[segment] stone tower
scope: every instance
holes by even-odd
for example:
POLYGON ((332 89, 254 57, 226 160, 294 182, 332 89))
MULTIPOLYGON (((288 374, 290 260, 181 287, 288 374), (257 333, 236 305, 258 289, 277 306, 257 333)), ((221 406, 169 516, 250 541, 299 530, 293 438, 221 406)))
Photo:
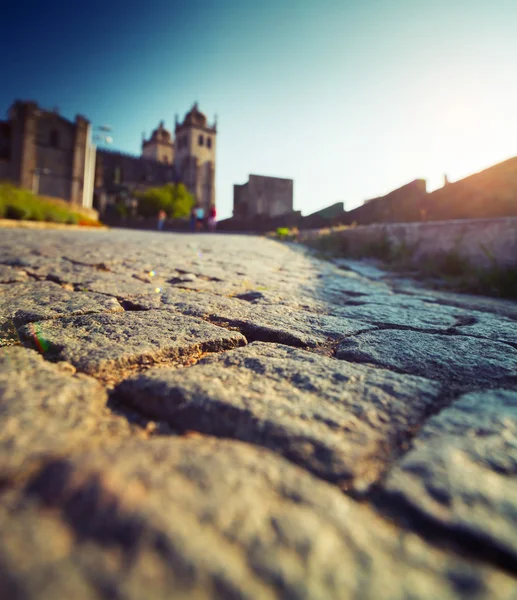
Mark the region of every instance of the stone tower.
POLYGON ((164 123, 162 120, 157 128, 153 131, 149 140, 142 139, 142 156, 159 162, 172 164, 174 160, 174 145, 172 139, 171 133, 165 129, 164 123))
POLYGON ((196 102, 180 124, 176 119, 175 134, 175 159, 174 163, 182 181, 204 208, 208 209, 211 204, 215 204, 215 167, 216 145, 216 123, 210 126, 205 115, 199 111, 197 103, 196 102))

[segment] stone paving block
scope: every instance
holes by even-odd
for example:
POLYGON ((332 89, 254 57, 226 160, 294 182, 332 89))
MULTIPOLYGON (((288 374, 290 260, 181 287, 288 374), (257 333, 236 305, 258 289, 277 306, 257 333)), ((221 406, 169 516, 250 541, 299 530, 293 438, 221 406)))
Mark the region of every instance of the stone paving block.
POLYGON ((145 312, 127 312, 119 314, 101 314, 64 318, 30 324, 21 328, 19 334, 24 343, 42 349, 45 355, 53 360, 63 360, 71 363, 79 370, 107 381, 121 377, 133 368, 143 367, 158 363, 188 364, 191 360, 206 352, 217 352, 233 348, 247 342, 240 333, 227 330, 194 318, 174 314, 169 311, 154 310, 145 312))
POLYGON ((173 438, 130 443, 46 463, 33 473, 23 490, 8 492, 0 505, 0 556, 4 575, 0 580, 1 597, 34 599, 77 598, 86 600, 113 597, 135 600, 144 598, 249 599, 331 600, 395 598, 450 599, 459 598, 509 600, 515 591, 515 580, 493 568, 465 560, 456 555, 432 548, 414 533, 403 532, 327 484, 269 452, 229 440, 173 438))
POLYGON ((81 375, 75 375, 73 366, 64 363, 53 366, 34 351, 20 346, 0 349, 0 480, 19 474, 32 463, 49 454, 63 455, 74 449, 90 444, 118 439, 131 433, 131 429, 125 419, 115 416, 106 408, 107 394, 104 388, 94 379, 81 375))
POLYGON ((19 282, 25 282, 28 278, 27 274, 23 271, 19 269, 15 269, 11 267, 3 265, 0 265, 0 283, 5 284, 19 282))
POLYGON ((116 389, 117 398, 152 418, 166 421, 179 430, 194 430, 217 436, 235 438, 266 446, 316 474, 345 488, 363 492, 379 477, 409 431, 423 421, 437 399, 440 386, 425 379, 398 375, 387 371, 359 366, 280 345, 255 342, 245 348, 203 359, 199 364, 184 370, 156 369, 124 381, 116 389))
POLYGON ((0 598, 19 599, 261 598, 290 599, 335 598, 460 598, 517 600, 515 528, 515 391, 488 391, 474 401, 470 394, 429 420, 455 389, 516 387, 515 303, 436 291, 351 264, 363 276, 318 259, 299 247, 250 236, 187 235, 138 231, 29 231, 10 229, 0 234, 0 345, 19 344, 15 320, 23 342, 44 352, 44 357, 18 345, 0 350, 0 598), (105 387, 67 363, 50 361, 70 361, 96 376, 105 387), (266 342, 249 344, 234 328, 266 342), (108 387, 118 384, 116 392, 106 407, 108 387), (311 348, 310 353, 270 341, 311 348), (145 413, 162 422, 146 423, 145 413), (363 500, 356 504, 342 489, 363 500), (380 502, 370 506, 370 490, 380 502))
POLYGON ((470 335, 490 339, 501 342, 517 345, 517 322, 509 319, 495 315, 476 313, 476 323, 463 325, 455 328, 456 332, 463 335, 470 335))
POLYGON ((517 565, 517 392, 505 390, 490 390, 465 395, 428 421, 414 441, 413 447, 391 471, 385 485, 388 495, 402 507, 409 505, 432 522, 448 529, 451 534, 467 535, 469 543, 504 552, 516 569, 517 565))
POLYGON ((368 279, 374 280, 380 280, 390 275, 389 272, 381 269, 374 263, 379 261, 358 260, 354 260, 343 258, 335 258, 332 262, 341 269, 350 270, 368 279))
POLYGON ((438 309, 431 305, 422 303, 420 306, 389 305, 365 303, 359 306, 344 307, 339 312, 346 317, 366 322, 374 325, 410 328, 426 331, 446 330, 453 326, 457 322, 457 318, 452 314, 447 311, 438 309))
POLYGON ((517 350, 505 344, 494 341, 459 335, 445 335, 396 330, 384 330, 382 331, 362 333, 352 338, 345 338, 338 347, 336 356, 341 359, 373 364, 458 385, 474 387, 517 377, 517 350))
POLYGON ((433 301, 442 306, 453 306, 466 310, 470 310, 491 313, 517 320, 517 304, 515 301, 481 296, 475 296, 467 294, 428 289, 422 284, 418 284, 413 280, 407 280, 393 279, 393 291, 398 294, 402 293, 410 295, 422 296, 426 297, 428 301, 433 301))
POLYGON ((296 310, 284 305, 280 312, 276 306, 264 305, 252 305, 247 301, 234 298, 223 298, 210 294, 196 294, 174 290, 164 290, 162 297, 162 304, 164 308, 168 307, 183 314, 195 316, 238 329, 252 340, 277 342, 295 346, 310 347, 328 344, 345 336, 373 329, 373 325, 340 316, 319 315, 311 312, 296 310))
POLYGON ((11 325, 11 321, 17 326, 43 319, 51 319, 68 315, 76 315, 100 312, 123 312, 123 308, 116 299, 99 294, 76 292, 68 290, 55 283, 48 281, 36 282, 32 281, 4 286, 0 286, 0 314, 4 315, 0 323, 0 329, 11 325))

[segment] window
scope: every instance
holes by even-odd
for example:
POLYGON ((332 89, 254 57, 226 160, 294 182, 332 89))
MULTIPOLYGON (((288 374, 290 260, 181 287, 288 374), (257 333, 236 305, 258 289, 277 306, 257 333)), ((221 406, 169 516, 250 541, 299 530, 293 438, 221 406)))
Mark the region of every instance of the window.
POLYGON ((11 146, 10 137, 10 129, 5 128, 3 132, 0 123, 0 160, 10 160, 10 150, 11 146))
POLYGON ((199 146, 203 146, 204 140, 203 135, 199 135, 198 140, 198 142, 199 146))
POLYGON ((59 133, 57 130, 53 129, 50 133, 50 137, 49 142, 51 147, 55 148, 59 148, 59 133))
POLYGON ((115 184, 121 184, 122 180, 122 168, 121 170, 120 166, 116 166, 114 170, 114 174, 113 181, 115 184))
POLYGON ((210 149, 212 146, 211 138, 209 137, 207 137, 206 142, 207 147, 210 149))

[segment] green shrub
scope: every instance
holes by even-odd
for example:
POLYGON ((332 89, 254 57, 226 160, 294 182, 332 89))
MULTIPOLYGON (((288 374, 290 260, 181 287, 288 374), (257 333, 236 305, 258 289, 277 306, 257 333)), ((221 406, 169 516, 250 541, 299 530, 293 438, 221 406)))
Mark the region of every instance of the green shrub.
POLYGON ((98 225, 98 223, 71 210, 58 202, 42 198, 33 194, 30 191, 21 189, 9 183, 0 183, 0 218, 4 218, 21 220, 44 221, 65 224, 75 224, 98 225))
POLYGON ((285 227, 280 227, 276 229, 276 234, 280 240, 286 238, 289 234, 290 233, 289 228, 285 227))
POLYGON ((137 211, 139 216, 148 217, 156 217, 161 210, 165 212, 169 218, 185 218, 189 216, 195 203, 193 196, 188 191, 184 184, 167 184, 161 187, 150 188, 144 192, 137 193, 138 203, 137 211))
POLYGON ((12 203, 7 205, 6 214, 7 219, 24 220, 28 219, 31 213, 30 208, 16 203, 12 203))

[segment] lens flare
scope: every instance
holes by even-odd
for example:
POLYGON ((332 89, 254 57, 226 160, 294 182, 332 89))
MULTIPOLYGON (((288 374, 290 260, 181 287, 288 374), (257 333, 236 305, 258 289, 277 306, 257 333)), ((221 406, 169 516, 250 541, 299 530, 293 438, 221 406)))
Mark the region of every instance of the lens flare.
POLYGON ((31 323, 29 328, 31 333, 32 339, 34 343, 38 350, 42 353, 46 352, 49 348, 49 343, 42 335, 38 325, 31 323))

